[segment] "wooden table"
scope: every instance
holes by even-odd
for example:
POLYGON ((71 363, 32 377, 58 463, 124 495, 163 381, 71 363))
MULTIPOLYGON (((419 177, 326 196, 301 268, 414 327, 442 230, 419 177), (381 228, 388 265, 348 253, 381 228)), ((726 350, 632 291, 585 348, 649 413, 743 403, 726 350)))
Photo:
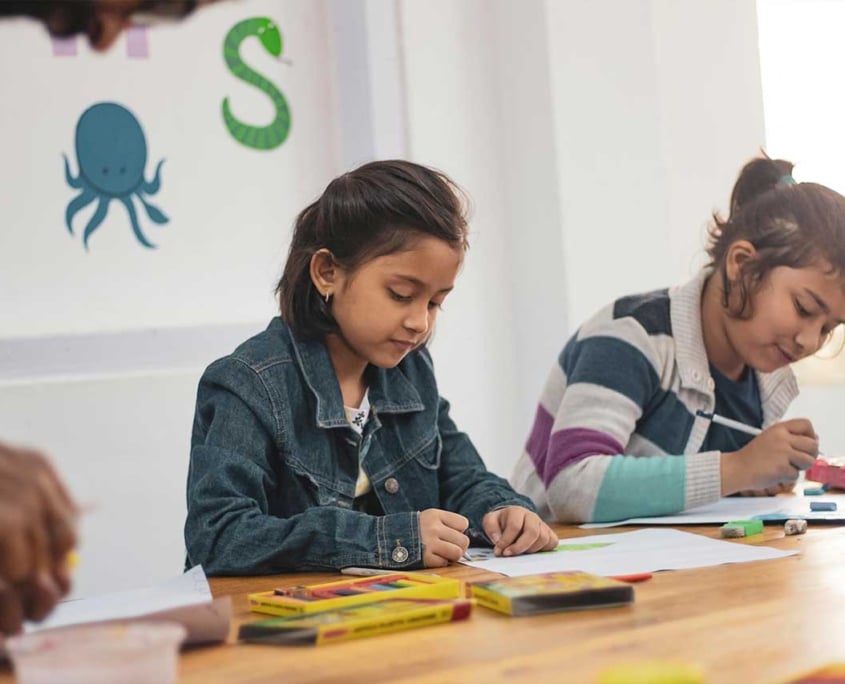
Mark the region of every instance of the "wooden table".
MULTIPOLYGON (((434 626, 321 647, 238 645, 234 638, 238 625, 255 617, 247 611, 246 593, 292 584, 338 578, 328 574, 291 575, 257 578, 217 578, 210 581, 215 596, 232 595, 235 618, 228 644, 187 651, 181 657, 181 683, 257 684, 262 682, 341 684, 406 681, 419 682, 595 682, 602 669, 617 664, 654 659, 668 659, 698 664, 711 682, 779 682, 838 659, 845 662, 845 574, 841 568, 845 553, 845 528, 814 527, 805 536, 785 537, 781 525, 771 525, 760 535, 733 543, 765 544, 782 549, 800 549, 801 555, 776 560, 658 573, 651 580, 635 585, 636 598, 633 606, 589 611, 567 612, 528 618, 512 618, 477 607, 469 621, 434 626)), ((436 572, 466 580, 490 579, 494 574, 457 565, 436 572)), ((560 527, 562 538, 604 532, 560 527)), ((699 526, 685 529, 715 538, 718 528, 699 526)), ((14 680, 8 671, 0 671, 0 684, 9 684, 14 680)))

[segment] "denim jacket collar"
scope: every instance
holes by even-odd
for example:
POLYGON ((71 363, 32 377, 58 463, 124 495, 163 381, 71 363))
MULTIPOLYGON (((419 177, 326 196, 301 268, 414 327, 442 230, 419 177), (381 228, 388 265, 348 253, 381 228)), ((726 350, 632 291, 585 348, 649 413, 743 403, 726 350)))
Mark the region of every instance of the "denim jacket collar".
MULTIPOLYGON (((322 340, 309 339, 298 337, 288 328, 289 335, 294 356, 302 372, 305 381, 317 400, 316 421, 321 428, 345 427, 348 425, 341 393, 334 369, 326 346, 322 340)), ((374 414, 383 413, 403 413, 421 411, 425 408, 418 392, 402 371, 401 366, 389 369, 383 369, 371 365, 366 370, 370 405, 374 414)))

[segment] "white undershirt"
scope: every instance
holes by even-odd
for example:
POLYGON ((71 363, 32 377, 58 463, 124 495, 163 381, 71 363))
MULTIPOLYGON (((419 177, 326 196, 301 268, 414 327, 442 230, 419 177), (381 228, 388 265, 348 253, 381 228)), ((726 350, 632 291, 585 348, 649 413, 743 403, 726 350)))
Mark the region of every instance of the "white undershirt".
MULTIPOLYGON (((368 419, 370 411, 370 405, 367 391, 364 396, 360 405, 357 409, 344 406, 347 420, 351 428, 357 433, 361 435, 368 419)), ((367 475, 359 463, 358 475, 356 483, 355 494, 356 498, 367 493, 371 490, 371 484, 367 475)))

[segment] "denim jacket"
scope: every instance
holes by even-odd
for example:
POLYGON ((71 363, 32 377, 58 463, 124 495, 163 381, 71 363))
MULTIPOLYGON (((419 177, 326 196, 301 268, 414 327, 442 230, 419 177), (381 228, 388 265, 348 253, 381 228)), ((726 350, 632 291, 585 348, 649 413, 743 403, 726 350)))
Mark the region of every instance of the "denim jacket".
POLYGON ((506 481, 488 472, 468 437, 457 430, 449 415, 449 403, 439 396, 430 355, 424 347, 411 353, 394 369, 367 368, 371 414, 360 437, 347 423, 340 389, 324 342, 299 338, 277 317, 267 329, 209 366, 199 382, 187 487, 188 512, 185 528, 188 565, 201 563, 209 574, 256 574, 295 570, 325 570, 357 565, 395 569, 423 566, 418 511, 437 507, 462 514, 470 520, 470 538, 488 544, 480 525, 484 514, 511 504, 535 510, 529 499, 515 493, 506 481), (353 503, 360 458, 384 515, 372 515, 355 509, 353 503))

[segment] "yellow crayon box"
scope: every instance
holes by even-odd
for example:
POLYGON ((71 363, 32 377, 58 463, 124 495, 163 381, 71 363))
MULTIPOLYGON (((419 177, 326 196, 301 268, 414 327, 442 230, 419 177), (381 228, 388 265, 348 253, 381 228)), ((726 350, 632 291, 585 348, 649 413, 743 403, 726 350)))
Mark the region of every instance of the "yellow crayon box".
POLYGON ((633 601, 634 592, 630 584, 613 579, 580 571, 554 572, 516 577, 508 577, 486 582, 470 583, 470 594, 484 607, 515 616, 531 615, 566 610, 626 605, 633 601))
POLYGON ((326 644, 442 623, 467 619, 470 615, 473 601, 469 600, 407 599, 388 599, 374 603, 352 606, 313 614, 271 618, 241 625, 238 636, 241 641, 264 644, 326 644))
POLYGON ((250 611, 282 616, 313 613, 393 599, 452 599, 461 597, 461 584, 459 580, 421 573, 402 572, 316 584, 295 586, 247 595, 250 611))

